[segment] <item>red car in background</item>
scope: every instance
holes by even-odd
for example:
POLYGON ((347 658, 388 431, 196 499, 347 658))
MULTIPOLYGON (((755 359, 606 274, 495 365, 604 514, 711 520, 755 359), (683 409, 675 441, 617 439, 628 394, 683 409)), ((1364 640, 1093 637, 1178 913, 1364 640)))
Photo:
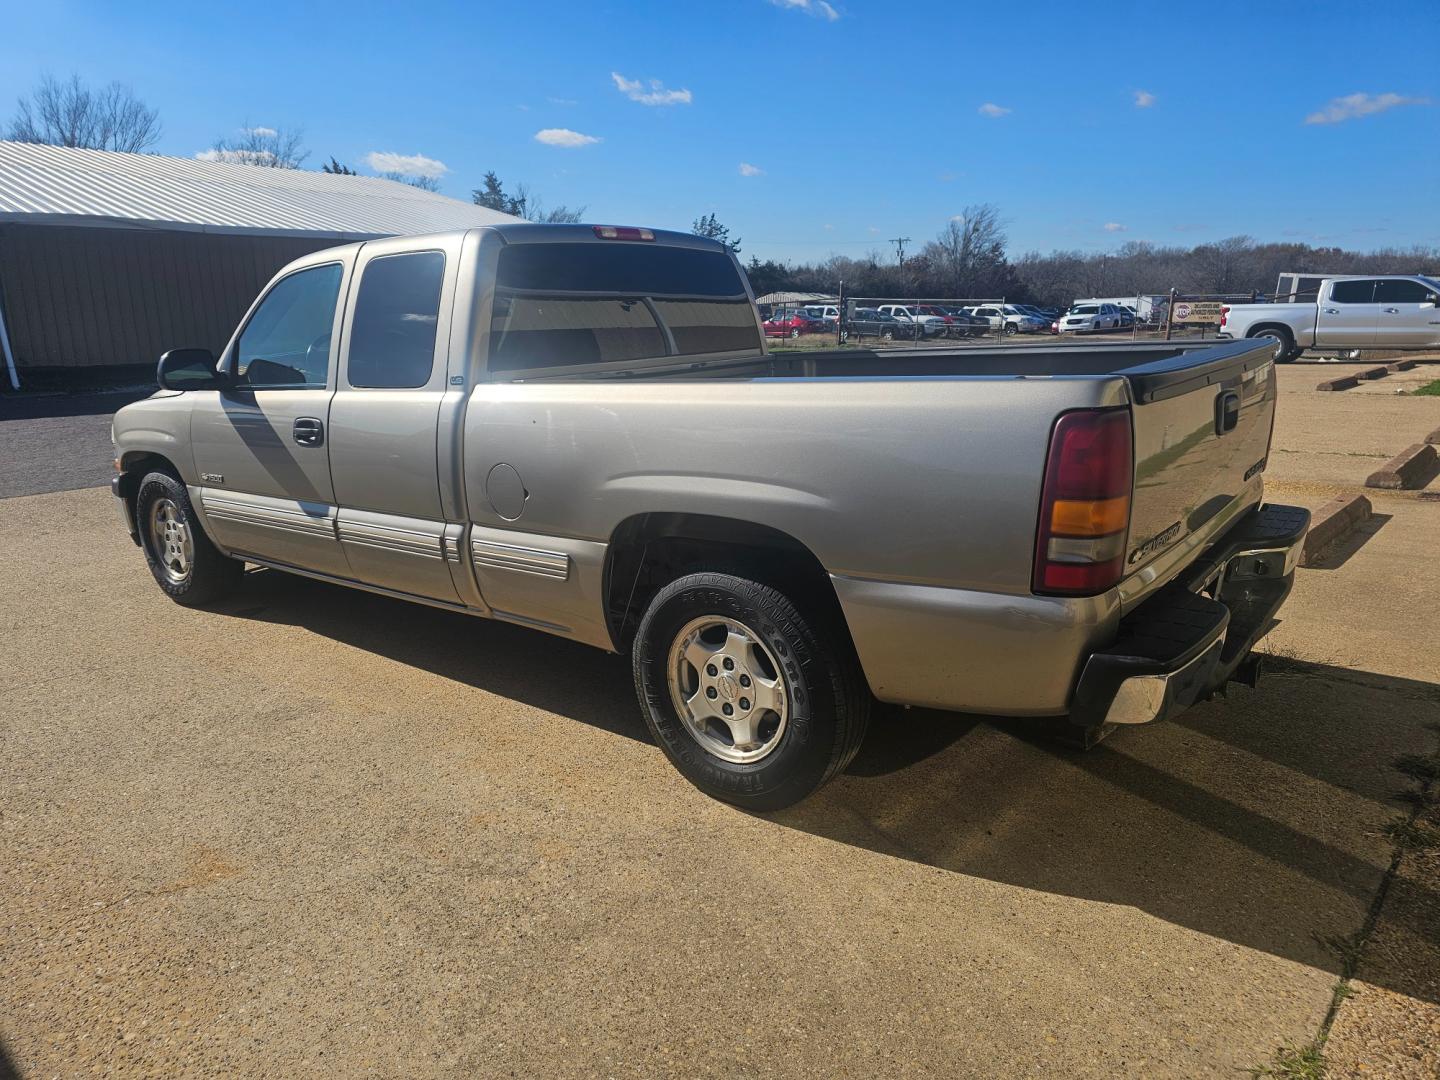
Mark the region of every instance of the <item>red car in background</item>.
POLYGON ((805 333, 824 332, 830 328, 826 320, 813 316, 806 312, 799 311, 790 313, 778 314, 762 323, 767 337, 782 337, 797 338, 805 333))

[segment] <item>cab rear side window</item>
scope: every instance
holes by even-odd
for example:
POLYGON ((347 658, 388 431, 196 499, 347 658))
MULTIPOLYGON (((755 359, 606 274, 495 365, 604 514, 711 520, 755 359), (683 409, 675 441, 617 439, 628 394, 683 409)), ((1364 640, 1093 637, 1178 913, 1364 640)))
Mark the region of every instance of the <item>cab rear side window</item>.
POLYGON ((445 257, 441 251, 428 251, 377 257, 364 266, 357 295, 349 341, 347 379, 351 387, 394 389, 418 388, 428 384, 433 366, 445 257))
POLYGON ((753 307, 732 261, 723 253, 650 244, 582 243, 513 244, 500 251, 490 335, 489 367, 496 372, 582 367, 676 355, 698 355, 760 349, 753 307))
POLYGON ((1336 281, 1331 288, 1331 301, 1336 303, 1349 304, 1369 303, 1373 302, 1374 292, 1376 282, 1372 280, 1336 281))

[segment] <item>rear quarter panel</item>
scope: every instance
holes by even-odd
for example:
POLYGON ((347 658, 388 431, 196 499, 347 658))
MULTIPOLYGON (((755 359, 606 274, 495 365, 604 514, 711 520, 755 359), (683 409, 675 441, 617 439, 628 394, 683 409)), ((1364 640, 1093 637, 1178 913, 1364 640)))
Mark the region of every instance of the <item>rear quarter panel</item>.
POLYGON ((619 523, 638 513, 679 512, 721 516, 771 526, 804 543, 833 575, 1028 595, 1038 503, 1050 430, 1056 415, 1069 408, 1124 404, 1128 393, 1122 379, 981 378, 668 380, 483 384, 473 390, 464 422, 464 478, 469 517, 481 526, 606 544, 619 523), (519 518, 501 518, 486 491, 486 477, 502 462, 519 472, 526 494, 519 518))

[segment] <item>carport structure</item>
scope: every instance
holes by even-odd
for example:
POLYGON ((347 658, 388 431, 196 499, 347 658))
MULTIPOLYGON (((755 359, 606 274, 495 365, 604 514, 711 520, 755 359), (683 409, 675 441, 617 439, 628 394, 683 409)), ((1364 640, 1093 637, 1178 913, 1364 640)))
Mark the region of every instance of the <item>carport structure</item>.
POLYGON ((394 181, 379 178, 0 141, 0 347, 9 384, 72 385, 124 378, 150 366, 168 347, 199 346, 218 352, 259 290, 282 265, 305 253, 332 245, 385 236, 437 232, 517 220, 511 216, 394 181))

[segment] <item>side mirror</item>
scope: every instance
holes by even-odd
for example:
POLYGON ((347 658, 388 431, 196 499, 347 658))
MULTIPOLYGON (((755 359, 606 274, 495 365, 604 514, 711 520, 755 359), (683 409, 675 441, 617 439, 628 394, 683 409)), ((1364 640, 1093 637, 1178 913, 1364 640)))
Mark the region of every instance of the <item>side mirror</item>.
POLYGON ((1426 301, 1430 306, 1440 307, 1440 297, 1432 293, 1427 296, 1426 301))
POLYGON ((161 356, 157 370, 157 382, 162 389, 177 390, 197 390, 222 389, 229 383, 225 374, 217 370, 215 357, 209 350, 200 348, 182 348, 168 351, 161 356))

